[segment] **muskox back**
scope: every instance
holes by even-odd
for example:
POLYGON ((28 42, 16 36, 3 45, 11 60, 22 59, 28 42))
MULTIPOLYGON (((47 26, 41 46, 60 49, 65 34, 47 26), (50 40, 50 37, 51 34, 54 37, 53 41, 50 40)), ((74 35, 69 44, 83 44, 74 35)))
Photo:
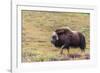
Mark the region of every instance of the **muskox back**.
POLYGON ((71 47, 75 47, 73 48, 79 47, 83 52, 85 50, 86 44, 85 37, 82 33, 75 31, 73 31, 69 28, 59 28, 61 29, 57 29, 53 32, 56 33, 52 35, 52 42, 54 46, 55 44, 55 47, 59 47, 63 49, 69 49, 71 47), (54 39, 54 37, 55 37, 55 38, 54 39))

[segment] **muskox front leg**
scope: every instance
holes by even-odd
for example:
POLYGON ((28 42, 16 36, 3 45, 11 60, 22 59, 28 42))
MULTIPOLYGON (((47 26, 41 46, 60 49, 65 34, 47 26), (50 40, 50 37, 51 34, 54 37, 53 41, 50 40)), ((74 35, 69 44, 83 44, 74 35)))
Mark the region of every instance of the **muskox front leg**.
POLYGON ((60 54, 62 55, 63 54, 63 50, 65 46, 64 44, 61 48, 60 54))
POLYGON ((69 54, 69 48, 67 48, 68 56, 69 54))
POLYGON ((62 55, 63 53, 63 49, 66 48, 68 52, 69 55, 69 47, 68 47, 65 45, 64 44, 61 48, 60 54, 62 55))
POLYGON ((63 48, 62 47, 60 53, 62 56, 63 52, 63 48))

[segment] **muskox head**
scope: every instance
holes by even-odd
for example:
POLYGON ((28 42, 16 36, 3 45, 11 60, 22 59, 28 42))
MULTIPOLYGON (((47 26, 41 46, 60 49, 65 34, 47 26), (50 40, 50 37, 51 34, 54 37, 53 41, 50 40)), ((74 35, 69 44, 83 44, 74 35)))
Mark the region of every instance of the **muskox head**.
POLYGON ((59 28, 54 31, 51 38, 52 38, 51 41, 56 47, 60 47, 64 45, 65 38, 67 42, 68 41, 72 34, 72 32, 70 28, 68 27, 61 27, 63 28, 59 28))

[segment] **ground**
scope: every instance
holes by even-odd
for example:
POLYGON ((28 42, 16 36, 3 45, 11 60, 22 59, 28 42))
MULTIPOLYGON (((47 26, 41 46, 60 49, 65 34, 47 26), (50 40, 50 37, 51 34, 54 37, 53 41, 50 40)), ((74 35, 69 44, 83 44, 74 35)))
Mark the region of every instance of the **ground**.
POLYGON ((67 12, 51 12, 39 11, 23 10, 22 11, 22 49, 21 47, 22 55, 22 62, 33 62, 50 61, 54 61, 71 60, 80 60, 89 59, 90 53, 90 21, 89 23, 90 19, 90 14, 88 13, 83 13, 67 12), (60 27, 66 27, 66 26, 71 28, 72 30, 79 31, 85 35, 86 39, 86 49, 84 53, 83 54, 79 48, 71 48, 70 51, 70 55, 68 55, 68 53, 66 49, 64 50, 64 54, 62 55, 60 54, 60 50, 62 49, 58 48, 57 48, 52 45, 50 41, 51 39, 52 32, 56 29, 60 27))

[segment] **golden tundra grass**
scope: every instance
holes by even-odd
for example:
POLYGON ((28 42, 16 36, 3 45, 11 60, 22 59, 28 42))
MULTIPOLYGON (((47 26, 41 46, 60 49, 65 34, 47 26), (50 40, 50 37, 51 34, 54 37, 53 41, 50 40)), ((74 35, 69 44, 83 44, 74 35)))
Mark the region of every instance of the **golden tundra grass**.
POLYGON ((90 14, 88 13, 78 13, 72 12, 74 13, 70 12, 50 12, 36 11, 26 10, 22 10, 22 40, 22 62, 34 62, 49 61, 53 61, 70 60, 80 60, 87 59, 86 56, 87 54, 89 57, 90 53, 89 54, 90 47, 90 21, 89 23, 90 19, 90 14), (52 45, 50 41, 52 33, 54 30, 60 27, 65 27, 63 26, 67 27, 66 26, 71 28, 73 30, 79 31, 83 33, 84 35, 85 33, 86 41, 86 49, 85 53, 81 53, 80 49, 78 48, 75 49, 71 48, 70 50, 70 54, 80 54, 81 56, 73 58, 67 57, 67 50, 64 50, 64 54, 66 55, 60 55, 59 53, 61 49, 56 48, 52 45))

